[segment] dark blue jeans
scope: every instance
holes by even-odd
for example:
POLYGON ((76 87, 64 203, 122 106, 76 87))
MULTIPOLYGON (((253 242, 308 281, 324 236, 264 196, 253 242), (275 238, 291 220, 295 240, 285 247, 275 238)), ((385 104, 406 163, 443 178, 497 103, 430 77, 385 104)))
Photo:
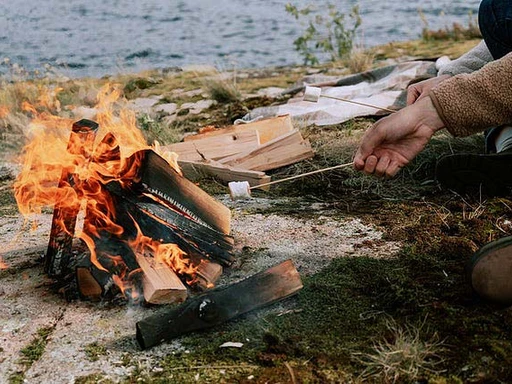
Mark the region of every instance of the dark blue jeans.
MULTIPOLYGON (((512 0, 484 0, 480 3, 478 18, 480 30, 487 46, 494 59, 499 59, 512 51, 512 0)), ((501 130, 501 126, 487 130, 485 134, 486 152, 491 153, 496 152, 495 143, 496 137, 501 130)))
POLYGON ((483 0, 480 5, 478 17, 480 30, 488 48, 494 59, 499 59, 512 51, 512 0, 483 0))

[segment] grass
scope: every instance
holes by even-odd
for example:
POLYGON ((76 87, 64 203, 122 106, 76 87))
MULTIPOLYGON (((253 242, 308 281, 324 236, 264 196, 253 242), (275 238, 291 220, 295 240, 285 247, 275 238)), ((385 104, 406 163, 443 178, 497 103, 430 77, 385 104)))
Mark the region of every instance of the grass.
POLYGON ((365 368, 361 374, 361 378, 382 380, 387 383, 395 383, 399 381, 414 381, 421 377, 425 374, 429 376, 442 374, 443 372, 437 368, 444 360, 439 356, 445 349, 443 342, 439 340, 438 336, 435 334, 425 339, 423 336, 423 323, 418 326, 409 326, 405 328, 389 322, 387 326, 388 335, 373 346, 373 351, 356 357, 365 368))
POLYGON ((12 373, 9 377, 9 382, 12 384, 16 384, 23 383, 25 373, 34 363, 40 359, 44 352, 47 344, 48 337, 53 333, 55 326, 49 326, 37 330, 36 335, 30 343, 20 350, 21 357, 18 362, 22 366, 22 370, 12 373))
POLYGON ((94 342, 89 344, 84 347, 84 351, 88 360, 92 362, 97 361, 99 360, 101 356, 105 356, 107 354, 107 350, 105 346, 101 345, 96 342, 94 342))

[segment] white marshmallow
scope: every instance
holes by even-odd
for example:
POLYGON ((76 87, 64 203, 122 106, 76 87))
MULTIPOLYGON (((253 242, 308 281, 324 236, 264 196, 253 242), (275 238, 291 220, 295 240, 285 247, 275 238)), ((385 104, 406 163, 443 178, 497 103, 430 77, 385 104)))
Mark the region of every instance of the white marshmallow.
POLYGON ((233 181, 235 182, 230 182, 228 183, 228 187, 230 192, 230 196, 232 200, 248 198, 252 197, 251 196, 250 189, 250 185, 247 181, 243 181, 239 182, 233 181))
POLYGON ((318 102, 319 99, 321 95, 321 88, 317 87, 310 86, 306 86, 305 88, 303 100, 306 101, 314 102, 318 102))

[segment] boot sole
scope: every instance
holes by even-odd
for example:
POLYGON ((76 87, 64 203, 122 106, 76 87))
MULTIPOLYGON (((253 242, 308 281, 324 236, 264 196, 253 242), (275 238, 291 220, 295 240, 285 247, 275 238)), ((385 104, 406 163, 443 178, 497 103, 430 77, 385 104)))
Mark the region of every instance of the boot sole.
POLYGON ((441 158, 436 165, 436 179, 442 186, 460 193, 474 192, 492 196, 502 196, 510 193, 512 186, 512 153, 504 154, 489 154, 485 155, 473 154, 466 154, 448 155, 441 158))
POLYGON ((466 274, 472 288, 481 297, 497 304, 508 306, 512 305, 512 237, 505 237, 485 245, 471 257, 466 266, 466 274), (503 252, 506 247, 510 247, 510 252, 503 252))

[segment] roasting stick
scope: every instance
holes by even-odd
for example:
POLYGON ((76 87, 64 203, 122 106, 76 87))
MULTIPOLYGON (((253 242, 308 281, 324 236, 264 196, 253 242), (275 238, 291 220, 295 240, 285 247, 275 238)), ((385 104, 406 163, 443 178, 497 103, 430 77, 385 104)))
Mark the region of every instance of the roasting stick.
POLYGON ((230 194, 232 200, 246 198, 250 198, 251 194, 250 191, 253 189, 271 185, 300 178, 311 175, 328 171, 351 166, 355 163, 351 162, 347 163, 325 168, 320 169, 305 173, 266 183, 251 187, 247 181, 236 182, 232 182, 228 183, 230 194))
POLYGON ((325 95, 321 95, 321 88, 317 87, 310 86, 306 86, 303 99, 305 101, 314 102, 318 102, 319 98, 321 97, 345 102, 359 105, 373 108, 386 111, 392 113, 396 112, 396 110, 389 109, 387 108, 365 103, 343 98, 325 95))
MULTIPOLYGON (((342 164, 305 173, 282 179, 269 182, 252 187, 250 185, 247 181, 233 182, 228 183, 230 194, 232 200, 247 198, 250 198, 252 189, 258 188, 292 180, 303 177, 331 170, 351 166, 355 163, 351 162, 350 163, 342 164)), ((394 110, 378 106, 348 99, 335 97, 321 94, 321 87, 306 86, 305 88, 303 100, 311 102, 318 102, 319 98, 322 97, 359 105, 386 111, 392 113, 397 112, 394 110)))

